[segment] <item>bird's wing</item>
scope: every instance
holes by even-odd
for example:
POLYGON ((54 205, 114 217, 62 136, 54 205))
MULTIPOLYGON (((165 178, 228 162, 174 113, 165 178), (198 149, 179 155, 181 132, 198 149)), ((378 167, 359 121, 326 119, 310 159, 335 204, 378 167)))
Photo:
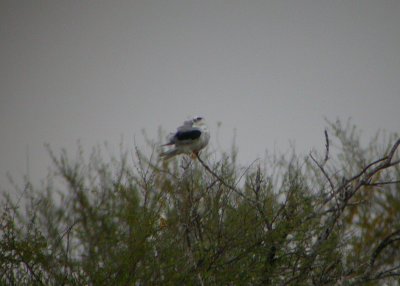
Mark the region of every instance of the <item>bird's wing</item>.
POLYGON ((179 146, 191 144, 195 141, 199 139, 202 133, 202 132, 199 128, 195 128, 192 127, 188 128, 182 129, 176 132, 174 136, 174 140, 173 140, 176 146, 179 146))
POLYGON ((183 145, 192 143, 192 142, 200 137, 202 133, 201 129, 192 127, 190 126, 182 126, 180 127, 179 127, 176 133, 171 133, 167 138, 168 143, 161 145, 163 146, 174 145, 172 144, 179 145, 183 145))
POLYGON ((204 131, 201 127, 195 126, 193 120, 186 120, 188 121, 184 121, 183 125, 182 125, 178 127, 176 132, 174 133, 170 133, 167 137, 167 143, 162 145, 163 146, 174 145, 187 145, 192 143, 201 137, 201 136, 204 131))
POLYGON ((193 130, 192 124, 193 126, 193 121, 191 120, 186 120, 188 121, 184 121, 183 125, 182 125, 178 127, 176 132, 174 132, 170 133, 167 137, 167 143, 160 146, 166 146, 175 144, 178 139, 177 134, 185 133, 189 131, 193 130))
POLYGON ((193 140, 198 139, 201 135, 202 131, 196 128, 193 128, 188 130, 182 131, 178 131, 175 135, 176 139, 180 141, 189 140, 193 140))

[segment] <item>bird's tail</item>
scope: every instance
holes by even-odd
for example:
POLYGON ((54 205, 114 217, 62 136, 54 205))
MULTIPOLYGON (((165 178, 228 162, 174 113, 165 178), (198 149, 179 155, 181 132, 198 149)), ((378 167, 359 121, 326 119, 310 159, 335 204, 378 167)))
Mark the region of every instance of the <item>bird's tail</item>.
POLYGON ((179 151, 176 149, 173 149, 163 152, 160 153, 160 157, 164 160, 168 160, 175 156, 179 154, 179 151))

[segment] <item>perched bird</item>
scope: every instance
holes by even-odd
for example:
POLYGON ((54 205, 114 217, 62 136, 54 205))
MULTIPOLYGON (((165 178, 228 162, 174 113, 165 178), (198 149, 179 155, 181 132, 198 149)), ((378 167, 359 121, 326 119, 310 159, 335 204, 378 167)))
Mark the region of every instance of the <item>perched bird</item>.
POLYGON ((161 153, 160 155, 163 159, 167 160, 179 154, 192 154, 197 155, 199 151, 205 147, 209 143, 210 135, 208 129, 206 125, 203 117, 194 117, 193 119, 185 121, 182 126, 178 127, 176 132, 170 134, 167 138, 167 143, 161 146, 175 146, 171 149, 161 153))

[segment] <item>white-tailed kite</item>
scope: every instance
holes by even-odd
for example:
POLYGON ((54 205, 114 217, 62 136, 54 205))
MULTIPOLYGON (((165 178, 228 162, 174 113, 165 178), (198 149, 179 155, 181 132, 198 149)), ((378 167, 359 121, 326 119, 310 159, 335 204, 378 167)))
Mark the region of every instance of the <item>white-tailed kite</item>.
POLYGON ((176 132, 170 134, 167 138, 167 143, 161 146, 170 146, 174 145, 174 148, 161 153, 160 156, 166 160, 170 159, 176 155, 185 153, 188 154, 193 154, 197 155, 199 151, 205 147, 209 143, 210 135, 208 129, 206 125, 203 117, 194 117, 193 119, 185 121, 182 126, 178 127, 176 132))

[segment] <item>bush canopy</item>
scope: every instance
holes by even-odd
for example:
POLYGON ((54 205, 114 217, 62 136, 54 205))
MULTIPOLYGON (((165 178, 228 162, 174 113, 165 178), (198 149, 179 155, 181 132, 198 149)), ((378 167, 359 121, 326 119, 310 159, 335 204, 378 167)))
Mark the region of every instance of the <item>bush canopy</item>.
POLYGON ((242 168, 236 161, 236 153, 213 155, 204 150, 196 160, 184 155, 165 163, 158 157, 157 144, 153 144, 153 152, 147 155, 136 148, 122 152, 119 157, 104 161, 99 148, 94 149, 89 159, 85 160, 82 148, 74 160, 64 150, 57 154, 48 148, 52 163, 51 173, 41 187, 35 187, 28 180, 19 191, 19 198, 13 199, 6 191, 1 202, 0 225, 0 284, 5 285, 374 285, 386 283, 400 286, 400 161, 398 151, 400 140, 396 134, 385 136, 378 134, 365 148, 360 141, 360 134, 353 125, 329 122, 325 137, 325 147, 319 152, 312 151, 306 156, 291 154, 273 155, 242 168))

